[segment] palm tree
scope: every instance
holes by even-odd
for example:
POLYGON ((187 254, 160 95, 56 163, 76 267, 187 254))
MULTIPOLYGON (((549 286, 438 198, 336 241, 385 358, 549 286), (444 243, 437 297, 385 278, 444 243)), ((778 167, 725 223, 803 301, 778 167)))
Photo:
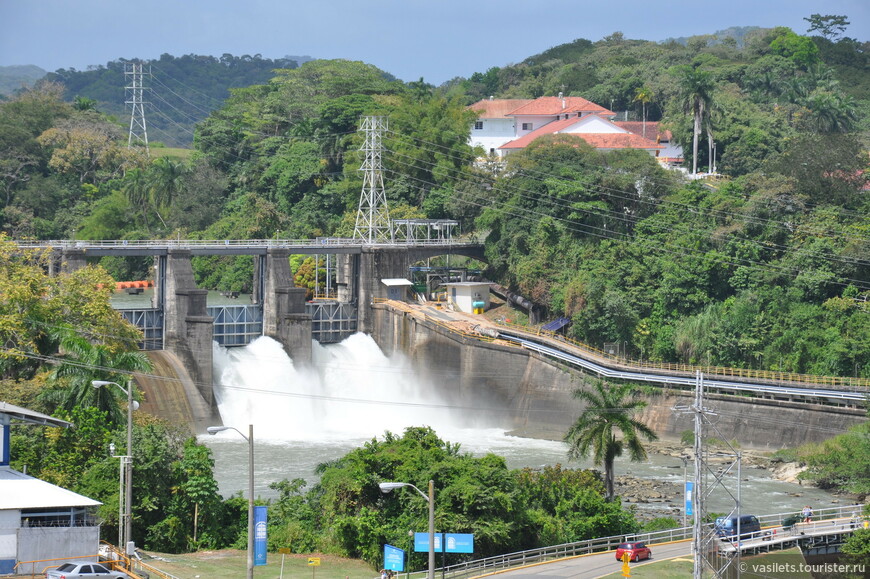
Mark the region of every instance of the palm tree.
POLYGON ((164 210, 169 207, 178 196, 186 190, 186 179, 189 172, 187 167, 183 162, 175 161, 165 156, 156 160, 148 171, 149 183, 149 199, 158 217, 165 226, 165 222, 160 214, 160 210, 164 210))
POLYGON ((681 68, 681 75, 679 79, 679 83, 681 94, 686 110, 692 112, 694 124, 693 133, 693 167, 692 174, 697 174, 698 146, 703 123, 712 101, 712 95, 715 85, 710 72, 687 66, 681 68))
POLYGON ((125 176, 120 189, 125 196, 132 207, 141 212, 145 228, 150 231, 148 224, 148 217, 147 213, 149 190, 150 185, 145 175, 141 169, 133 169, 125 176))
POLYGON ((574 398, 586 402, 586 406, 576 421, 569 429, 564 438, 569 445, 568 455, 570 459, 586 458, 591 452, 595 466, 604 465, 606 500, 611 501, 614 497, 614 461, 627 447, 631 461, 639 462, 647 458, 647 453, 640 439, 641 435, 649 441, 657 440, 657 436, 649 427, 632 416, 646 406, 646 402, 634 398, 635 390, 629 385, 611 386, 604 381, 596 380, 592 383, 593 389, 576 389, 573 393, 574 398))
POLYGON ((635 94, 634 101, 642 103, 642 116, 643 122, 642 127, 642 136, 646 139, 646 121, 647 117, 646 112, 646 105, 652 101, 653 95, 652 91, 647 86, 643 86, 636 89, 635 94))
POLYGON ((809 110, 809 117, 811 124, 816 131, 822 133, 830 133, 837 132, 846 133, 854 129, 858 118, 856 105, 852 97, 844 94, 821 90, 816 90, 805 100, 805 105, 809 110))
POLYGON ((56 383, 53 387, 42 392, 40 399, 58 409, 70 411, 76 407, 95 407, 107 413, 110 421, 117 424, 123 423, 126 419, 119 405, 119 390, 110 388, 93 388, 92 380, 109 380, 125 386, 130 372, 151 370, 151 364, 146 355, 138 351, 117 351, 105 345, 92 342, 71 328, 63 327, 52 332, 60 347, 62 361, 51 371, 50 378, 56 383))

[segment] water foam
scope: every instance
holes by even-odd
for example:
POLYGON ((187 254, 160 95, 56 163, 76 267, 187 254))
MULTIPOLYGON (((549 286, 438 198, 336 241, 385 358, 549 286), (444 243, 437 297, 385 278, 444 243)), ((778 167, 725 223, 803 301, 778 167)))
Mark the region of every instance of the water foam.
POLYGON ((226 349, 215 344, 214 355, 215 367, 214 392, 223 423, 245 432, 248 424, 255 424, 257 440, 296 441, 362 440, 382 436, 386 430, 399 434, 408 426, 432 426, 443 439, 444 434, 461 430, 464 422, 460 411, 447 405, 435 386, 421 382, 403 356, 386 357, 370 336, 358 332, 337 345, 322 346, 314 341, 311 367, 302 367, 294 363, 277 341, 263 336, 243 348, 226 349))

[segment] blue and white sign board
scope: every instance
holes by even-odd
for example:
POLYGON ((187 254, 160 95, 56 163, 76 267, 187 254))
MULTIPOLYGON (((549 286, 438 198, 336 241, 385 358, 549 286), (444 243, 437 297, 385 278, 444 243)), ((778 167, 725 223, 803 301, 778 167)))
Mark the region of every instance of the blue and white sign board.
POLYGON ((693 488, 694 482, 685 482, 685 512, 687 516, 693 516, 693 503, 692 498, 693 488))
MULTIPOLYGON (((473 534, 435 533, 434 538, 434 552, 459 553, 473 553, 473 534)), ((414 552, 428 552, 429 548, 428 533, 415 533, 414 538, 414 552)))
POLYGON ((267 506, 254 506, 254 565, 258 566, 267 565, 267 506))
POLYGON ((384 545, 384 569, 400 572, 404 570, 405 551, 399 548, 386 544, 384 545))
POLYGON ((445 552, 450 553, 474 553, 474 539, 473 534, 463 534, 447 533, 445 536, 445 552))
MULTIPOLYGON (((414 552, 429 552, 429 534, 425 532, 418 532, 414 534, 414 552)), ((434 533, 434 552, 442 552, 441 543, 441 533, 434 533)))

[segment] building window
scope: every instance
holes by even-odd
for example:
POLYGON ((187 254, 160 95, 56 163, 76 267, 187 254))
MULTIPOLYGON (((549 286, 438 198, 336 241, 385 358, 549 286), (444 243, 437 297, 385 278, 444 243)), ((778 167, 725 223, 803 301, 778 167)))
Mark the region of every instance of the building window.
POLYGON ((483 128, 483 121, 476 121, 474 125, 474 129, 477 130, 482 130, 483 128))
POLYGON ((522 123, 522 130, 527 131, 531 131, 532 129, 532 123, 522 123))

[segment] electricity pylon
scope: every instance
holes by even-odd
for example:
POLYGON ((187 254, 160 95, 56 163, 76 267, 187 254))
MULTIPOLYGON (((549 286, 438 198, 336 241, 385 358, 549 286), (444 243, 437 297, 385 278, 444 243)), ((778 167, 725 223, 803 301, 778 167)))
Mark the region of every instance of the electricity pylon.
POLYGON ((353 238, 369 243, 386 242, 390 241, 390 222, 386 196, 384 189, 382 171, 382 134, 387 128, 387 118, 378 116, 363 117, 359 131, 365 131, 365 139, 361 151, 365 152, 365 159, 360 169, 364 174, 363 185, 360 198, 353 238))
POLYGON ((134 140, 144 146, 147 154, 149 152, 147 132, 144 108, 143 91, 144 93, 143 80, 144 74, 150 74, 150 70, 146 73, 143 72, 143 63, 129 63, 125 65, 125 77, 132 77, 131 84, 125 87, 125 92, 127 99, 124 103, 132 106, 128 143, 128 148, 133 146, 134 140))

